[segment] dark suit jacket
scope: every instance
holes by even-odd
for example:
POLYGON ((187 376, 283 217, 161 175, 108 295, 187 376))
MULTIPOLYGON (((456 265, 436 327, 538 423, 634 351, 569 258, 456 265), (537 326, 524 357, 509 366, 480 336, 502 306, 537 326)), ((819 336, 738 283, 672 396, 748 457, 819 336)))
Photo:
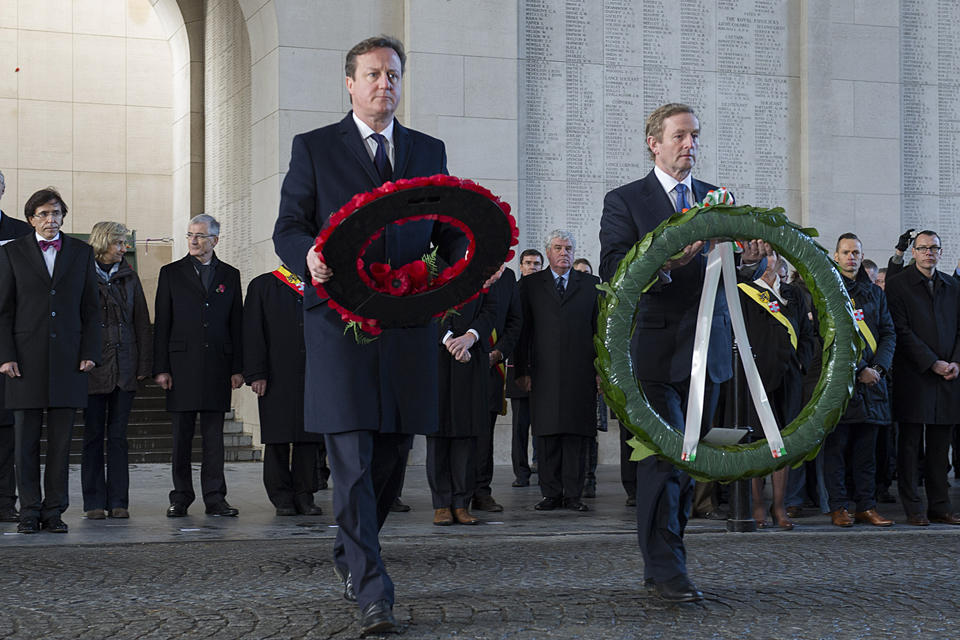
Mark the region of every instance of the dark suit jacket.
MULTIPOLYGON (((519 297, 519 289, 515 274, 508 266, 504 271, 500 279, 491 287, 489 295, 494 296, 497 302, 497 316, 495 326, 497 338, 491 350, 500 350, 504 360, 502 364, 506 365, 506 361, 512 354, 517 342, 522 325, 522 315, 519 297)), ((490 367, 490 411, 500 413, 503 409, 504 399, 505 379, 499 374, 499 367, 490 367)))
POLYGON ((902 422, 937 424, 956 424, 960 415, 960 379, 947 381, 930 369, 937 360, 960 363, 960 283, 954 278, 935 272, 938 282, 934 299, 926 291, 925 277, 913 264, 895 276, 888 278, 885 289, 890 313, 896 330, 896 345, 893 362, 893 419, 902 422))
MULTIPOLYGON (((280 210, 273 237, 276 251, 285 264, 307 282, 304 299, 305 338, 307 353, 305 420, 307 430, 326 434, 358 430, 378 430, 383 432, 430 433, 437 430, 437 379, 438 345, 436 325, 387 329, 371 344, 358 345, 352 335, 344 335, 344 322, 317 295, 306 269, 306 256, 326 220, 355 195, 377 188, 382 183, 350 113, 341 122, 294 137, 290 166, 282 186, 280 210)), ((436 243, 444 260, 451 263, 463 255, 468 241, 451 226, 420 221, 387 226, 383 234, 366 249, 367 262, 386 262, 399 266, 421 258, 436 243)), ((443 142, 394 123, 395 160, 393 170, 394 180, 447 173, 443 142)))
MULTIPOLYGON (((32 227, 24 221, 9 217, 5 212, 0 212, 0 242, 9 241, 28 235, 33 232, 32 227)), ((12 411, 5 408, 4 400, 6 376, 0 375, 0 426, 13 424, 14 418, 12 411)))
POLYGON ((61 232, 62 245, 58 253, 52 279, 49 274, 35 235, 31 233, 0 248, 0 363, 17 361, 21 377, 7 380, 5 402, 7 409, 29 409, 53 407, 87 407, 88 374, 80 371, 80 361, 101 362, 100 325, 98 307, 98 292, 93 250, 89 245, 61 232))
POLYGON ((161 268, 156 296, 154 338, 154 375, 170 373, 174 386, 166 392, 166 409, 171 412, 194 411, 230 411, 231 397, 231 375, 242 372, 242 297, 239 271, 218 259, 210 289, 206 292, 188 255, 161 268))
MULTIPOLYGON (((639 380, 658 382, 681 382, 690 376, 696 324, 702 287, 705 259, 697 257, 685 266, 670 272, 671 283, 651 287, 639 301, 636 327, 631 344, 636 375, 639 380)), ((613 190, 605 196, 600 232, 601 252, 600 277, 608 282, 615 273, 620 261, 638 241, 675 213, 673 204, 652 170, 646 177, 613 190)), ((732 377, 731 355, 732 345, 729 314, 721 280, 715 304, 708 354, 708 372, 713 382, 720 383, 732 377)), ((692 185, 695 202, 701 201, 714 186, 694 179, 692 185)))
POLYGON ((530 405, 534 436, 569 434, 593 437, 596 433, 597 385, 594 365, 595 353, 593 342, 599 309, 597 285, 601 283, 597 277, 571 269, 567 287, 562 300, 557 290, 552 270, 548 269, 522 278, 520 284, 520 299, 524 321, 514 358, 516 376, 531 375, 530 405))
POLYGON ((243 373, 247 385, 259 380, 267 380, 266 394, 258 398, 261 433, 261 441, 265 444, 322 441, 322 436, 304 431, 303 402, 305 390, 305 348, 303 336, 303 297, 271 272, 255 277, 249 284, 243 308, 243 373))

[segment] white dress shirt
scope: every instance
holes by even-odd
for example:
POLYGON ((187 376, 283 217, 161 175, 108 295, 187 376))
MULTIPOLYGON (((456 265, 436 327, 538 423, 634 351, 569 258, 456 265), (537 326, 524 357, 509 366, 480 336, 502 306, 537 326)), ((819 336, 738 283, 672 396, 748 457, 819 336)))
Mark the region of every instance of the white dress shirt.
MULTIPOLYGON (((43 253, 43 257, 47 267, 49 275, 52 277, 54 270, 57 255, 57 251, 54 247, 50 246, 43 253)), ((38 243, 42 240, 47 242, 47 239, 35 233, 38 243)), ((60 239, 60 232, 50 242, 60 239)))
MULTIPOLYGON (((370 136, 376 132, 360 119, 353 112, 353 118, 359 130, 361 136, 368 151, 371 160, 374 160, 378 144, 375 139, 370 136)), ((390 123, 380 134, 386 139, 387 155, 391 168, 395 168, 395 146, 393 142, 394 121, 392 119, 390 123)))

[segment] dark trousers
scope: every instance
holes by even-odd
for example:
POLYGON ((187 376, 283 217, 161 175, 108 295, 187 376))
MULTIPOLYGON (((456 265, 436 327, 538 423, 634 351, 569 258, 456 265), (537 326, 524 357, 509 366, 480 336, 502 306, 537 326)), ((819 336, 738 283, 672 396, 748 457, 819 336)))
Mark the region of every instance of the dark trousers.
POLYGON ((378 600, 387 600, 392 607, 394 600, 394 588, 381 557, 378 535, 396 497, 400 478, 412 441, 412 435, 366 431, 325 434, 325 441, 334 485, 333 506, 338 529, 334 546, 334 562, 342 574, 351 573, 358 602, 361 609, 378 600))
POLYGON ((17 482, 14 463, 16 442, 14 425, 0 425, 0 508, 15 508, 17 499, 17 482))
POLYGON ((17 483, 21 503, 20 518, 37 517, 44 521, 53 516, 58 516, 65 512, 69 505, 68 483, 69 473, 69 455, 76 408, 47 408, 47 442, 42 495, 40 485, 40 443, 44 409, 15 410, 15 460, 17 483))
POLYGON ((887 490, 892 485, 896 460, 896 427, 892 424, 879 425, 876 447, 876 484, 878 489, 887 490))
POLYGON ((622 485, 628 496, 636 496, 637 490, 637 462, 629 460, 634 450, 628 443, 634 434, 621 425, 619 426, 620 440, 620 472, 622 485))
POLYGON ((589 438, 581 435, 562 434, 560 435, 538 436, 539 455, 540 459, 538 463, 539 485, 544 498, 580 499, 582 493, 585 475, 585 463, 589 445, 589 438))
MULTIPOLYGON (((528 439, 530 431, 531 420, 530 413, 529 398, 511 398, 512 420, 512 448, 511 455, 514 474, 516 478, 529 480, 531 473, 531 468, 527 460, 528 439)), ((533 437, 533 461, 536 465, 538 458, 538 447, 537 438, 533 437)))
POLYGON ((597 437, 588 438, 588 449, 586 457, 585 484, 589 484, 594 487, 596 486, 596 472, 598 464, 598 442, 597 437))
POLYGON ((500 414, 491 411, 489 429, 476 438, 475 465, 475 488, 474 497, 488 496, 492 494, 491 486, 494 469, 494 432, 496 421, 500 414))
MULTIPOLYGON (((679 470, 672 464, 650 456, 637 463, 637 507, 638 541, 644 562, 644 577, 661 583, 686 572, 686 555, 682 538, 689 515, 693 496, 693 484, 688 474, 679 470)), ((651 407, 668 423, 683 431, 690 378, 680 383, 667 383, 640 381, 641 388, 651 407)), ((708 429, 718 401, 720 385, 715 385, 708 379, 705 386, 703 425, 708 429)))
POLYGON ((936 425, 900 422, 899 427, 897 469, 898 479, 898 491, 905 513, 909 516, 923 511, 923 504, 918 493, 919 469, 919 459, 921 444, 925 434, 925 444, 923 457, 924 475, 924 485, 928 504, 927 511, 931 514, 954 513, 948 497, 948 460, 950 441, 954 425, 936 425))
POLYGON ((827 436, 824 445, 824 478, 828 495, 828 505, 831 512, 846 506, 851 497, 856 504, 856 512, 867 511, 876 507, 876 442, 879 426, 875 424, 845 424, 841 423, 827 436), (848 472, 851 477, 854 489, 852 496, 848 495, 846 480, 848 472))
POLYGON ((296 443, 273 443, 265 445, 263 464, 263 480, 269 499, 274 506, 289 505, 304 505, 313 503, 313 495, 319 488, 318 458, 322 443, 312 442, 298 442, 296 443))
POLYGON ((193 486, 191 461, 192 443, 196 425, 197 414, 199 413, 202 444, 201 475, 201 487, 204 504, 209 507, 225 499, 227 491, 224 475, 224 443, 223 438, 224 412, 196 411, 172 412, 173 430, 173 453, 172 472, 174 488, 169 495, 170 502, 180 502, 189 507, 196 498, 193 486))
POLYGON ((84 511, 123 508, 129 507, 129 477, 127 427, 135 395, 134 391, 124 391, 118 387, 108 394, 93 394, 88 396, 88 407, 83 411, 84 425, 83 445, 81 463, 81 481, 84 511), (106 448, 106 476, 104 472, 104 435, 107 439, 106 448))
POLYGON ((426 466, 427 476, 432 496, 433 509, 448 508, 467 508, 474 494, 475 480, 475 467, 476 437, 453 438, 428 436, 426 466))

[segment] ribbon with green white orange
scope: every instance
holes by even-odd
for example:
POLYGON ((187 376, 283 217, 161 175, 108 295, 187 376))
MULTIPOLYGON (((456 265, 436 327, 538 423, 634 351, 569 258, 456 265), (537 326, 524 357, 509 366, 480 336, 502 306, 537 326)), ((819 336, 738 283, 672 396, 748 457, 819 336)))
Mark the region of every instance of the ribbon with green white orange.
MULTIPOLYGON (((636 436, 632 441, 640 458, 653 454, 676 465, 698 480, 729 481, 766 475, 788 465, 795 466, 814 457, 827 433, 836 425, 851 397, 862 341, 857 331, 852 308, 840 274, 826 250, 814 241, 816 230, 801 228, 787 219, 782 208, 771 209, 725 204, 730 198, 720 189, 695 206, 668 219, 638 242, 625 256, 611 281, 598 286, 606 295, 601 297, 595 362, 606 401, 624 426, 636 436), (812 397, 796 419, 781 430, 764 428, 766 439, 747 444, 715 445, 694 438, 695 446, 684 446, 684 434, 667 423, 648 404, 635 377, 629 346, 639 298, 655 283, 663 263, 680 255, 684 247, 705 238, 720 244, 708 258, 708 270, 712 258, 718 270, 726 253, 732 263, 732 242, 757 239, 767 242, 798 269, 810 291, 820 319, 820 333, 824 342, 822 373, 812 397), (773 431, 783 443, 769 441, 773 431)), ((691 395, 695 395, 696 381, 692 370, 691 395)), ((736 292, 736 287, 725 283, 725 289, 736 292)), ((700 425, 699 415, 688 418, 700 425)), ((690 404, 687 415, 697 408, 690 404)))

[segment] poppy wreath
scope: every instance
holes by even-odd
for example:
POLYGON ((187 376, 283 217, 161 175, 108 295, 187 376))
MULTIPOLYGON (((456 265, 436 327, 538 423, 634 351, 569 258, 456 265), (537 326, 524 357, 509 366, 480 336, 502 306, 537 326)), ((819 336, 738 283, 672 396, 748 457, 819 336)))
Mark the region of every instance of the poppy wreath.
POLYGON ((600 377, 605 400, 623 425, 635 435, 635 448, 673 463, 697 480, 729 482, 733 480, 765 476, 780 468, 814 458, 824 439, 841 417, 853 392, 856 365, 863 345, 856 328, 852 308, 840 274, 826 250, 814 241, 816 230, 801 228, 787 219, 782 208, 771 209, 710 203, 710 196, 706 201, 668 219, 641 240, 624 257, 611 281, 598 286, 607 295, 601 296, 598 333, 594 338, 597 355, 595 365, 600 377), (700 442, 694 460, 681 460, 684 433, 667 424, 648 404, 634 375, 629 346, 639 298, 653 285, 664 262, 681 255, 685 246, 703 239, 738 240, 761 239, 794 264, 809 289, 820 319, 820 334, 824 340, 823 370, 811 400, 794 421, 781 430, 786 454, 774 459, 765 439, 753 443, 728 446, 700 442))
POLYGON ((319 296, 329 298, 328 305, 338 313, 359 342, 368 342, 385 328, 425 324, 463 306, 484 292, 483 285, 514 253, 512 247, 518 244, 519 231, 509 205, 475 182, 445 175, 389 181, 373 191, 356 195, 329 219, 316 240, 315 249, 335 275, 325 284, 313 283, 319 296), (448 266, 440 264, 435 252, 404 265, 365 262, 365 252, 384 232, 387 225, 404 225, 425 222, 450 224, 467 237, 468 245, 465 257, 448 266))

